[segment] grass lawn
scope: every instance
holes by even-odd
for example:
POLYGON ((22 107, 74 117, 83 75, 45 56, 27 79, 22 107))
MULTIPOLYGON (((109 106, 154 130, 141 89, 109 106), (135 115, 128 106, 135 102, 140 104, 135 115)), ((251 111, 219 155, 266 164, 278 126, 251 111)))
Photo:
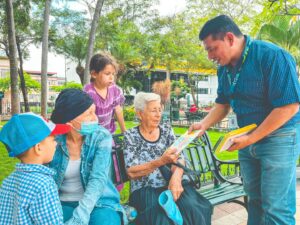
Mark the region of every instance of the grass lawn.
MULTIPOLYGON (((8 157, 8 155, 4 145, 0 142, 0 183, 1 185, 3 179, 11 173, 14 169, 15 164, 20 160, 17 159, 8 157)), ((218 155, 219 158, 225 160, 232 159, 236 159, 237 157, 237 152, 230 153, 228 152, 223 152, 222 154, 218 155)), ((214 145, 219 138, 219 137, 223 135, 221 132, 209 131, 209 135, 212 143, 214 145)), ((188 129, 186 128, 178 127, 174 127, 174 132, 177 134, 182 134, 188 129)), ((126 121, 126 126, 128 129, 132 127, 137 126, 137 122, 126 121)), ((118 128, 117 133, 121 132, 118 128)), ((1 125, 3 125, 3 122, 1 122, 1 125)))
POLYGON ((5 147, 1 142, 0 145, 0 184, 1 184, 3 179, 11 173, 14 169, 15 165, 19 160, 15 158, 9 158, 5 147))

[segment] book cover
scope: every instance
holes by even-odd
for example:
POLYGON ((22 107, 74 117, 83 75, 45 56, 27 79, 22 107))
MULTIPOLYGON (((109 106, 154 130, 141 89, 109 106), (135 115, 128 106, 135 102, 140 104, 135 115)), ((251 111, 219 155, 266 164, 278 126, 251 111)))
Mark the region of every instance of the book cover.
POLYGON ((228 150, 233 143, 231 140, 234 138, 236 138, 244 135, 249 133, 254 130, 257 126, 256 124, 252 124, 247 126, 228 132, 230 133, 225 134, 223 138, 218 145, 215 152, 218 153, 228 150))
POLYGON ((173 147, 177 149, 177 154, 181 153, 181 151, 189 145, 199 134, 202 130, 195 130, 188 134, 188 131, 186 132, 177 139, 175 141, 170 147, 170 148, 174 148, 173 147))

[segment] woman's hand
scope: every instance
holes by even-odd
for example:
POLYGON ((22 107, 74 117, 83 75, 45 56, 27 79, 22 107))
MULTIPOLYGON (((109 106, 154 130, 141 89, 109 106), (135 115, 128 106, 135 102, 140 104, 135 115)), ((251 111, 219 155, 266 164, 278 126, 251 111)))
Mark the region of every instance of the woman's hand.
POLYGON ((180 197, 182 193, 184 190, 181 183, 181 179, 175 179, 172 177, 169 182, 168 188, 171 192, 173 196, 175 202, 176 201, 180 198, 180 197))
POLYGON ((160 158, 161 161, 163 165, 171 163, 176 163, 179 156, 180 155, 176 153, 177 151, 178 150, 174 148, 170 148, 166 150, 160 158))

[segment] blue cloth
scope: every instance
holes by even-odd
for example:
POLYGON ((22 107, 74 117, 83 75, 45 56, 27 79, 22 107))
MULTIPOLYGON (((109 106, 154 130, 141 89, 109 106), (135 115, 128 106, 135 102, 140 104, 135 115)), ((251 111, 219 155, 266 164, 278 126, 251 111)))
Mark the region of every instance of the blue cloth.
POLYGON ((175 225, 182 225, 183 223, 183 219, 178 207, 175 202, 171 192, 170 190, 164 190, 159 196, 158 201, 160 205, 164 210, 167 216, 173 221, 175 225))
MULTIPOLYGON (((78 207, 73 211, 73 216, 70 220, 74 222, 74 224, 89 224, 90 216, 95 207, 107 207, 115 210, 123 214, 123 219, 125 224, 127 223, 127 219, 124 210, 120 204, 120 197, 118 192, 110 179, 109 174, 111 162, 112 136, 106 129, 101 126, 100 125, 97 131, 90 135, 86 135, 81 150, 81 172, 80 170, 81 179, 84 190, 84 196, 79 202, 78 207)), ((49 166, 57 171, 57 173, 54 177, 59 189, 63 181, 69 159, 69 154, 66 143, 66 135, 62 135, 56 137, 57 147, 53 160, 49 165, 49 166)))
POLYGON ((41 165, 25 164, 21 163, 16 165, 16 170, 8 177, 3 182, 2 187, 0 190, 0 225, 9 224, 28 225, 33 224, 37 225, 54 224, 56 225, 63 224, 63 220, 62 211, 59 199, 56 185, 53 179, 54 171, 45 166, 41 165))
POLYGON ((296 161, 298 160, 300 148, 300 123, 299 123, 275 131, 259 142, 239 151, 239 157, 241 168, 241 172, 243 179, 244 189, 248 196, 248 225, 257 225, 261 224, 278 225, 295 225, 295 220, 294 215, 296 211, 296 161))
MULTIPOLYGON (((169 218, 163 209, 159 204, 158 199, 161 193, 166 190, 166 187, 154 188, 150 186, 146 186, 135 191, 131 193, 129 201, 129 205, 133 206, 138 212, 136 219, 133 224, 140 225, 174 225, 174 221, 169 218)), ((184 225, 211 225, 212 206, 209 201, 197 192, 194 187, 189 184, 183 184, 184 191, 180 197, 176 202, 183 219, 184 225)))
MULTIPOLYGON (((289 104, 300 102, 300 87, 297 75, 295 62, 292 56, 284 50, 273 44, 253 39, 246 59, 244 63, 237 83, 234 91, 233 98, 231 98, 230 87, 226 71, 226 66, 219 67, 218 72, 218 85, 216 103, 225 104, 230 104, 237 116, 238 125, 241 127, 254 123, 260 125, 263 121, 270 113, 274 108, 283 106, 289 104)), ((283 126, 288 126, 297 122, 300 121, 300 111, 291 119, 283 126)), ((228 68, 231 74, 236 73, 242 62, 241 59, 235 68, 228 68)), ((244 36, 248 39, 251 37, 244 36)), ((233 74, 232 80, 235 78, 233 74)))
MULTIPOLYGON (((88 224, 89 225, 100 225, 98 224, 105 225, 120 225, 121 223, 121 218, 120 214, 116 211, 112 209, 105 207, 95 207, 91 213, 90 220, 88 224)), ((64 218, 64 222, 68 221, 72 216, 73 215, 73 211, 78 207, 78 202, 62 202, 62 206, 64 218)))

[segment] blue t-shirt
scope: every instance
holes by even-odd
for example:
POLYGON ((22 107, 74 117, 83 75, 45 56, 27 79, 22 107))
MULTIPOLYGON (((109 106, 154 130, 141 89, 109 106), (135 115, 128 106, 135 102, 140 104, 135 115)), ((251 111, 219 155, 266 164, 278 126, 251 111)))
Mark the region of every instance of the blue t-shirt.
MULTIPOLYGON (((238 125, 241 127, 254 123, 258 125, 262 123, 269 114, 275 108, 294 103, 300 102, 300 87, 297 75, 295 61, 291 55, 281 48, 273 44, 257 40, 252 40, 248 53, 241 70, 240 75, 235 87, 233 94, 230 93, 230 86, 227 74, 227 66, 220 66, 218 69, 218 81, 219 83, 217 93, 216 103, 223 104, 230 104, 237 116, 238 125)), ((284 126, 288 126, 300 122, 300 110, 296 115, 289 120, 284 126)), ((229 68, 233 75, 232 79, 233 81, 236 72, 241 64, 241 59, 235 68, 229 68)), ((245 36, 248 41, 250 37, 245 36)))

